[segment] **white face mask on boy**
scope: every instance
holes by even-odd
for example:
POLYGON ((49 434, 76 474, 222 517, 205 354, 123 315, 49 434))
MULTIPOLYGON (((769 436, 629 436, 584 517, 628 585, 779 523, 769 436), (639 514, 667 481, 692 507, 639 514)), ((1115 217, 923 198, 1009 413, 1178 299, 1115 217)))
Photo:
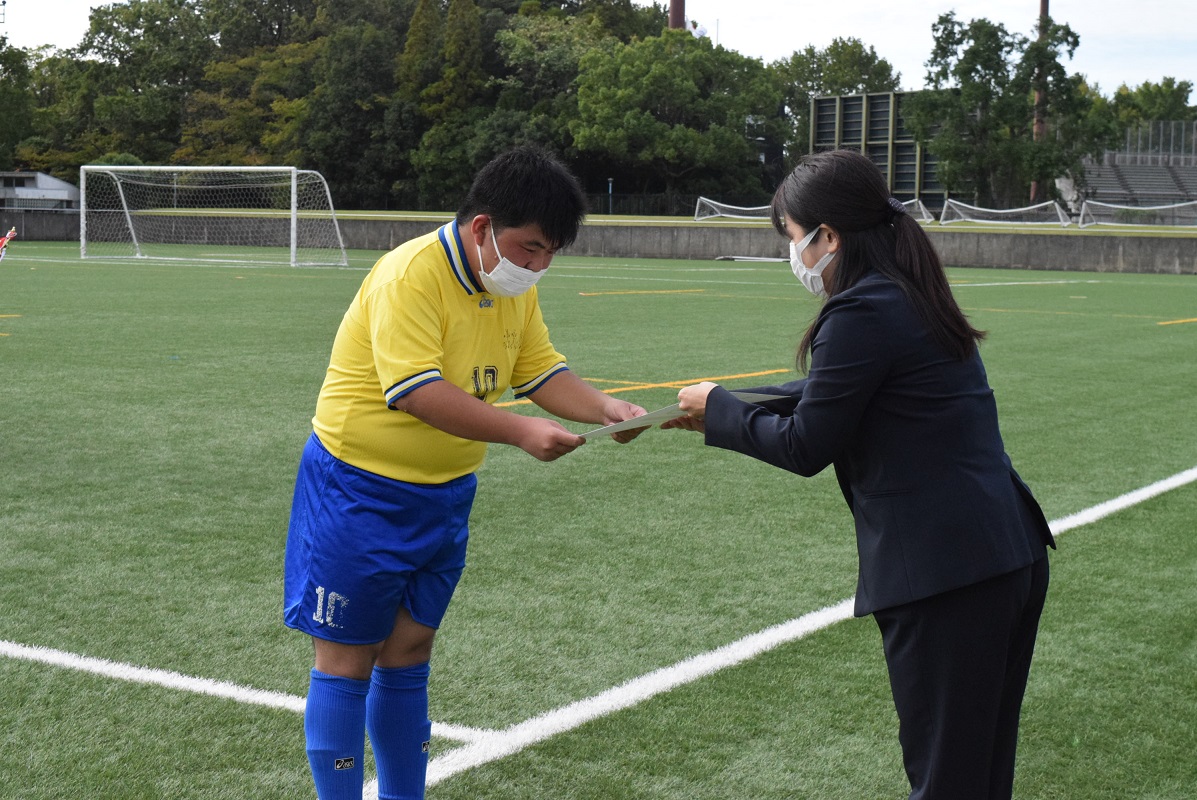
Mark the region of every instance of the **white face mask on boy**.
POLYGON ((812 242, 821 229, 816 227, 798 243, 790 242, 790 264, 794 274, 808 291, 820 298, 826 298, 827 294, 823 285, 822 273, 834 257, 835 253, 829 252, 819 259, 813 267, 807 268, 803 262, 801 256, 806 247, 812 242))
POLYGON ((535 285, 546 270, 534 271, 520 267, 504 257, 499 251, 492 223, 490 230, 492 242, 500 259, 497 265, 488 273, 484 270, 481 247, 477 246, 480 279, 486 291, 494 295, 504 297, 515 297, 523 294, 535 285))

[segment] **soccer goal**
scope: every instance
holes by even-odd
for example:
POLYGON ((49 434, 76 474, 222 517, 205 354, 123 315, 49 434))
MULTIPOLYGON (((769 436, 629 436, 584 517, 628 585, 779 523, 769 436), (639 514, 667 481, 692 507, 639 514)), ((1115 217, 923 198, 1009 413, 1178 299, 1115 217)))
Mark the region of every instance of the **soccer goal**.
POLYGON ((720 217, 752 220, 769 221, 771 206, 743 207, 725 204, 700 196, 697 201, 694 219, 698 221, 720 217))
POLYGON ((1071 222, 1069 215, 1056 201, 1050 201, 1026 207, 1011 209, 990 209, 973 206, 948 198, 940 215, 940 224, 948 224, 965 221, 989 224, 1056 225, 1067 227, 1071 222))
POLYGON ((318 172, 287 167, 147 167, 84 165, 80 174, 81 212, 80 232, 81 258, 139 258, 215 262, 304 265, 347 265, 346 253, 327 184, 318 172))
POLYGON ((1097 225, 1150 226, 1197 226, 1197 201, 1155 206, 1130 206, 1110 204, 1086 199, 1082 206, 1078 223, 1081 228, 1097 225))

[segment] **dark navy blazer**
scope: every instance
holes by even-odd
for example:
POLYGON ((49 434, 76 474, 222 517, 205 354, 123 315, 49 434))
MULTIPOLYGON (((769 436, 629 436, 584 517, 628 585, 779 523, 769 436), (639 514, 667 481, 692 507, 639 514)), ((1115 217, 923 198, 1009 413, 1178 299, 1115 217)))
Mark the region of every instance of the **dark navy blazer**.
POLYGON ((971 584, 1027 566, 1055 546, 1042 511, 1005 452, 998 425, 996 405, 979 353, 963 361, 948 354, 935 340, 897 284, 873 272, 855 286, 827 300, 814 329, 808 378, 784 385, 753 390, 780 395, 777 401, 747 405, 719 387, 708 395, 705 422, 706 444, 740 452, 807 477, 832 464, 855 521, 859 560, 855 613, 861 616, 971 584))

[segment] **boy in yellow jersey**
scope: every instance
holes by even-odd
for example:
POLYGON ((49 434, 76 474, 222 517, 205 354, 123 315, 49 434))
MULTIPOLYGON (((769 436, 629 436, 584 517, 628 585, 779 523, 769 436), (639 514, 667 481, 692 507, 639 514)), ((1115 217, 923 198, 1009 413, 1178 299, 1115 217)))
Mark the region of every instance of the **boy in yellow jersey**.
MULTIPOLYGON (((361 799, 364 733, 368 729, 377 765, 380 800, 423 797, 430 736, 427 689, 433 639, 465 564, 467 522, 487 442, 516 445, 539 460, 552 461, 585 443, 554 420, 509 413, 492 405, 508 387, 555 415, 581 422, 609 424, 644 414, 644 409, 600 392, 576 377, 550 342, 534 286, 558 249, 574 242, 585 208, 579 183, 560 163, 537 149, 519 148, 496 158, 478 174, 455 220, 384 255, 369 273, 341 322, 297 479, 286 552, 284 621, 313 637, 315 657, 305 715, 306 750, 320 800, 361 799)), ((638 431, 614 435, 625 443, 638 431)))

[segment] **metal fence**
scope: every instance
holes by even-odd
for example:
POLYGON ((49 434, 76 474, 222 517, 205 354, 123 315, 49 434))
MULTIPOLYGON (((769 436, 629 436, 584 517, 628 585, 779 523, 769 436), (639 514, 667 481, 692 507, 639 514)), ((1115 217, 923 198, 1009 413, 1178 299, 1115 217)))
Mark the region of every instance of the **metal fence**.
POLYGON ((1197 121, 1146 121, 1126 129, 1124 150, 1120 151, 1107 151, 1104 163, 1118 166, 1129 165, 1197 167, 1197 121))

